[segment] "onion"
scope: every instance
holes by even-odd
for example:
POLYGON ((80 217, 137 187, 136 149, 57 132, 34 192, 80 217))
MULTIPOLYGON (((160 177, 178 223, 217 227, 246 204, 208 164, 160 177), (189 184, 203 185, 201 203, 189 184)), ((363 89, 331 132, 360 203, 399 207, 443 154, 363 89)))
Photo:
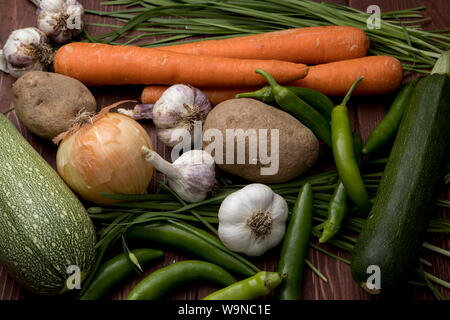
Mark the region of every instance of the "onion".
POLYGON ((141 194, 145 193, 152 177, 154 170, 153 166, 146 161, 142 155, 141 150, 143 146, 153 149, 152 143, 146 131, 138 122, 127 116, 108 112, 116 104, 105 109, 93 118, 89 118, 88 123, 78 124, 61 137, 57 138, 55 142, 62 139, 57 154, 57 169, 60 175, 71 188, 85 199, 100 204, 109 204, 113 201, 100 196, 99 192, 114 194, 141 194))

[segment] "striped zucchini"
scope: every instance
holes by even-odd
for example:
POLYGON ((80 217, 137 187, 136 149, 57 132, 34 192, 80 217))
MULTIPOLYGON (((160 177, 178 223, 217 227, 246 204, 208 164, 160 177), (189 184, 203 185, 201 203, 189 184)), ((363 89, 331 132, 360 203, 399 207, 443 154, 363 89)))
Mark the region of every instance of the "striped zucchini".
POLYGON ((34 150, 5 116, 0 113, 0 262, 14 279, 25 288, 34 293, 44 295, 56 295, 64 288, 66 280, 70 275, 67 271, 68 266, 74 265, 79 267, 81 271, 85 273, 89 271, 95 259, 95 231, 92 223, 84 207, 49 164, 34 150))
POLYGON ((447 163, 450 139, 450 76, 443 74, 432 74, 425 77, 418 82, 402 120, 371 211, 353 249, 351 265, 353 278, 367 291, 374 294, 399 287, 416 266, 433 201, 440 174, 440 168, 447 163), (367 286, 367 280, 373 271, 369 271, 372 265, 380 269, 380 288, 367 286))

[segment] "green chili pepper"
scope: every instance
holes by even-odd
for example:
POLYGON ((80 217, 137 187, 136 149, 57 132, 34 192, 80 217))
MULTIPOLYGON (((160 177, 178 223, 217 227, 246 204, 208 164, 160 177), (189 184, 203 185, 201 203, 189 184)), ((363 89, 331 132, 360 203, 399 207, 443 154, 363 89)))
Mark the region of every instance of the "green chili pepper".
MULTIPOLYGON (((341 179, 338 179, 338 183, 336 188, 329 203, 328 210, 328 216, 325 222, 321 237, 319 239, 319 243, 324 243, 336 235, 339 230, 343 220, 344 220, 350 211, 349 206, 347 193, 341 179)), ((359 133, 353 133, 353 142, 355 154, 355 160, 360 168, 362 161, 361 155, 362 143, 362 139, 359 133)))
POLYGON ((261 69, 255 69, 256 73, 261 74, 267 81, 271 87, 273 95, 279 107, 295 117, 306 126, 319 138, 329 146, 332 147, 331 138, 331 131, 329 121, 317 111, 301 99, 288 89, 278 84, 268 73, 261 69))
POLYGON ((347 197, 347 193, 341 179, 338 179, 338 185, 333 194, 328 206, 328 216, 325 222, 321 237, 319 239, 319 243, 325 243, 335 235, 339 230, 342 222, 348 214, 349 209, 347 197))
MULTIPOLYGON (((79 299, 82 300, 99 300, 112 289, 122 283, 134 272, 134 268, 129 260, 124 253, 122 253, 104 263, 97 271, 89 287, 79 299)), ((142 248, 131 251, 138 260, 140 265, 144 266, 151 262, 164 256, 163 251, 142 248)))
POLYGON ((194 255, 207 261, 214 263, 234 272, 247 276, 253 275, 260 270, 255 266, 238 255, 229 251, 218 239, 209 233, 203 230, 187 224, 181 223, 176 224, 168 222, 166 223, 154 223, 143 226, 134 226, 127 231, 126 237, 131 238, 150 241, 172 247, 194 255))
POLYGON ((195 281, 208 281, 223 286, 227 286, 237 281, 231 274, 221 267, 207 262, 192 260, 188 260, 169 265, 154 272, 145 278, 134 287, 125 300, 156 300, 163 297, 174 288, 187 283, 195 281))
POLYGON ((363 182, 355 156, 354 146, 346 104, 351 94, 356 86, 362 79, 360 76, 354 83, 348 92, 341 104, 336 106, 332 112, 331 128, 332 130, 332 148, 337 170, 349 197, 361 210, 365 212, 369 211, 371 205, 367 191, 363 182))
MULTIPOLYGON (((317 91, 312 89, 294 86, 285 86, 290 90, 298 97, 304 101, 312 107, 318 111, 329 121, 331 120, 331 114, 334 104, 330 98, 323 94, 317 91)), ((270 86, 266 86, 258 90, 251 92, 241 93, 236 95, 236 98, 254 98, 266 103, 272 103, 276 102, 275 98, 272 92, 272 88, 270 86)))
POLYGON ((253 276, 233 284, 218 291, 212 293, 204 298, 202 300, 251 300, 268 294, 283 281, 283 276, 276 272, 270 272, 262 271, 253 276))
POLYGON ((417 77, 401 88, 385 117, 383 119, 375 128, 369 136, 362 150, 362 154, 368 154, 373 152, 385 144, 396 132, 400 124, 405 109, 409 102, 418 79, 417 77))
POLYGON ((278 264, 278 273, 287 275, 287 279, 282 283, 278 296, 278 300, 299 300, 303 276, 303 272, 307 253, 312 224, 313 206, 313 195, 311 183, 306 183, 300 191, 296 201, 291 215, 290 220, 282 246, 280 257, 278 264))

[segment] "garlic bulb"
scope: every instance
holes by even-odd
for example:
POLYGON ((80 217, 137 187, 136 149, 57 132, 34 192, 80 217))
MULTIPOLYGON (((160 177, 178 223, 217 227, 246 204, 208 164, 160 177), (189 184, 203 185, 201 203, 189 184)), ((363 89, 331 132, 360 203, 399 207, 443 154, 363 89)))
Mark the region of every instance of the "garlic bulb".
POLYGON ((41 0, 38 5, 37 16, 38 14, 37 23, 38 28, 44 32, 48 36, 51 41, 59 43, 65 43, 70 41, 74 37, 80 34, 84 27, 84 8, 77 0, 41 0))
POLYGON ((219 229, 218 227, 219 238, 226 247, 233 251, 243 253, 249 256, 259 256, 263 254, 268 250, 278 245, 283 238, 285 233, 285 225, 288 215, 288 206, 284 198, 272 191, 272 189, 265 185, 255 183, 247 186, 231 194, 224 199, 220 207, 218 215, 219 221, 219 229))
POLYGON ((165 160, 154 151, 144 146, 142 152, 146 160, 152 164, 157 170, 163 173, 167 176, 169 185, 182 199, 188 202, 196 202, 204 200, 213 188, 215 183, 215 162, 211 155, 207 152, 200 150, 191 150, 183 154, 176 160, 172 164, 165 160))
POLYGON ((8 73, 17 78, 29 71, 45 71, 52 62, 54 55, 54 51, 48 42, 48 39, 43 32, 36 28, 25 28, 13 31, 8 38, 2 50, 0 50, 0 69, 5 72, 8 73))
POLYGON ((58 172, 68 185, 85 199, 102 204, 110 204, 112 201, 100 196, 99 192, 114 194, 141 194, 145 193, 152 177, 154 169, 150 164, 143 159, 141 152, 142 145, 152 149, 151 140, 144 128, 134 120, 121 114, 108 112, 104 109, 96 116, 77 128, 71 129, 63 139, 58 149, 56 162, 58 172))
POLYGON ((198 89, 188 85, 179 84, 171 86, 167 89, 154 105, 148 104, 138 105, 132 110, 119 109, 118 112, 125 114, 135 119, 152 119, 158 130, 158 136, 166 146, 173 147, 185 139, 189 139, 193 143, 192 137, 194 132, 194 125, 196 121, 203 123, 207 115, 211 109, 211 105, 205 94, 198 89))

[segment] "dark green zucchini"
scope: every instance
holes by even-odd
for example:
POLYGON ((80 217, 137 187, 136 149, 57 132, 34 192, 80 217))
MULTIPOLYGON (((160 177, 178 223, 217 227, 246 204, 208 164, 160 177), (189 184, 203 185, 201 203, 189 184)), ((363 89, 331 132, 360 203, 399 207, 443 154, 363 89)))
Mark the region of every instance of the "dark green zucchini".
POLYGON ((402 120, 371 211, 366 223, 355 245, 352 255, 351 267, 354 280, 371 293, 375 293, 399 286, 417 263, 429 215, 433 207, 432 202, 440 174, 449 146, 450 124, 450 77, 445 74, 432 74, 420 80, 407 107, 402 120), (368 278, 372 273, 367 270, 373 264, 380 268, 380 288, 367 287, 368 278))

